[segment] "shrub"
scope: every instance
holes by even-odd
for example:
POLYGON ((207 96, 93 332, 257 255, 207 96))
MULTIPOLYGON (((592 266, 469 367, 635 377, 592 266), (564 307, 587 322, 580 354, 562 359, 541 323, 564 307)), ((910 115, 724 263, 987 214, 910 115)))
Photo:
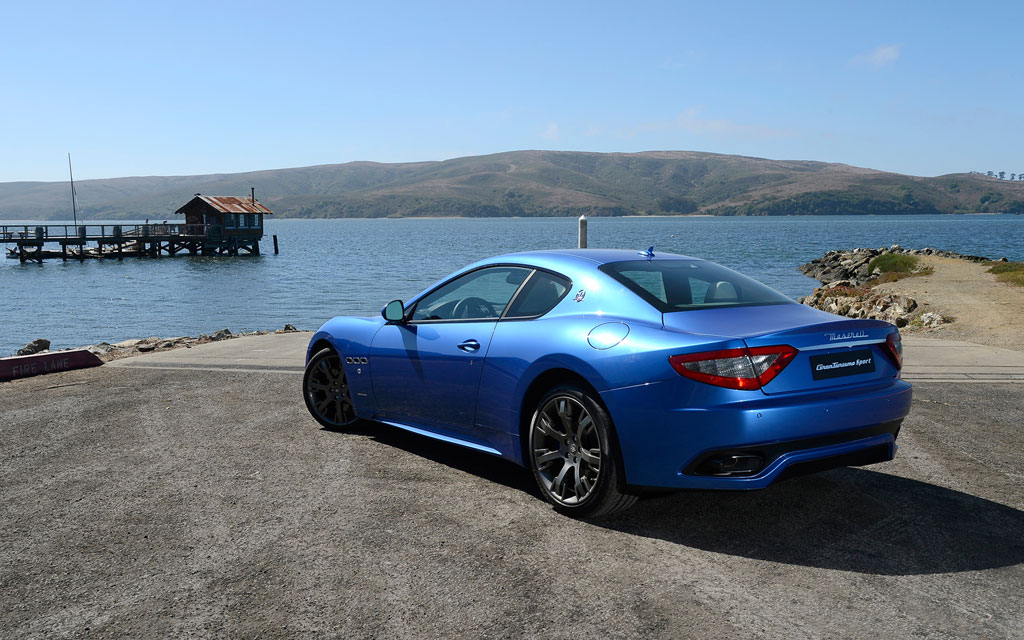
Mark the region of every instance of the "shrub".
POLYGON ((997 278, 1001 281, 1018 286, 1024 287, 1024 269, 1019 271, 1008 272, 997 275, 997 278))
POLYGON ((996 274, 1000 281, 1019 286, 1024 286, 1024 262, 1011 261, 1007 262, 993 262, 987 263, 990 267, 987 272, 996 274))
POLYGON ((859 287, 843 286, 838 286, 826 290, 822 290, 821 296, 826 297, 846 297, 861 298, 869 296, 872 292, 870 287, 863 286, 859 287))
POLYGON ((919 261, 918 256, 899 254, 885 253, 874 258, 869 264, 869 271, 872 272, 877 269, 883 273, 902 272, 912 272, 918 267, 919 261))
POLYGON ((998 274, 1020 271, 1024 271, 1024 262, 1010 261, 1007 262, 997 261, 986 263, 990 268, 989 268, 988 272, 998 274))
POLYGON ((893 282, 905 278, 931 275, 935 270, 931 267, 925 267, 913 272, 908 272, 896 271, 883 273, 876 277, 871 279, 870 284, 872 286, 893 282))

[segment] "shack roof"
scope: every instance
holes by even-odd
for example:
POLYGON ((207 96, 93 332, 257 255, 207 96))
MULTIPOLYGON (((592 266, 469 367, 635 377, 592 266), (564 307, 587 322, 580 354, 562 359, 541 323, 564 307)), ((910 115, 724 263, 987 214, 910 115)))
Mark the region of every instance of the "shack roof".
POLYGON ((180 214, 184 213, 189 204, 197 200, 201 200, 218 211, 225 213, 261 213, 269 215, 273 212, 257 200, 255 201, 249 197, 217 196, 196 196, 191 200, 176 211, 175 213, 180 214))

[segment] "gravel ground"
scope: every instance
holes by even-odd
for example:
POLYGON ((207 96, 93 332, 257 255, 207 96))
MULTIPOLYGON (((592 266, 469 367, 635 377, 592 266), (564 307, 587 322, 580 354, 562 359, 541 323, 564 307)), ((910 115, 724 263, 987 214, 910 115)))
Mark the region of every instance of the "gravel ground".
POLYGON ((618 518, 589 524, 558 516, 539 499, 526 472, 502 461, 377 425, 350 434, 321 430, 304 411, 297 374, 119 369, 103 367, 0 384, 0 628, 6 637, 499 637, 1024 638, 1024 456, 1019 445, 1022 385, 918 385, 913 413, 905 424, 896 461, 863 469, 842 469, 786 482, 764 491, 744 494, 680 493, 646 499, 618 518))
MULTIPOLYGON (((1024 314, 1024 288, 999 281, 995 275, 987 272, 988 266, 964 260, 934 256, 920 256, 923 265, 930 266, 935 270, 931 275, 908 278, 880 286, 878 290, 912 297, 918 301, 921 313, 932 312, 954 318, 953 322, 934 328, 917 329, 918 336, 959 340, 1024 352, 1024 333, 1021 329, 1021 319, 1024 314)), ((914 331, 913 326, 901 331, 914 331)))

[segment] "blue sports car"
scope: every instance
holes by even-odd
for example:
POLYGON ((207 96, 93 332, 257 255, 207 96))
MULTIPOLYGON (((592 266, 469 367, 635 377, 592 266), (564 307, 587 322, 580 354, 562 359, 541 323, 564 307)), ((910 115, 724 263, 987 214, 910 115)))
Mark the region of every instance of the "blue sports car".
POLYGON ((530 469, 543 495, 561 512, 580 517, 600 517, 628 508, 645 488, 757 489, 785 477, 830 468, 892 460, 899 428, 911 405, 912 387, 900 378, 902 351, 898 329, 883 321, 848 319, 807 307, 756 281, 710 261, 655 252, 588 250, 531 251, 489 258, 463 268, 405 303, 396 299, 385 306, 379 318, 336 317, 323 325, 309 343, 303 386, 304 400, 315 419, 328 428, 343 428, 360 420, 376 421, 511 460, 530 469))

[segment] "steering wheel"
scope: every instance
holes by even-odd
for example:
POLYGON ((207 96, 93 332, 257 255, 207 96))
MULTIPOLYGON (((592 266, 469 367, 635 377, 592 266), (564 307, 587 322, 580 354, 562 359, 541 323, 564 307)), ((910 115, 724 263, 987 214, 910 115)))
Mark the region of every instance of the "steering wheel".
POLYGON ((452 311, 451 318, 455 319, 494 318, 498 317, 492 305, 484 299, 477 297, 467 297, 457 302, 452 311))

